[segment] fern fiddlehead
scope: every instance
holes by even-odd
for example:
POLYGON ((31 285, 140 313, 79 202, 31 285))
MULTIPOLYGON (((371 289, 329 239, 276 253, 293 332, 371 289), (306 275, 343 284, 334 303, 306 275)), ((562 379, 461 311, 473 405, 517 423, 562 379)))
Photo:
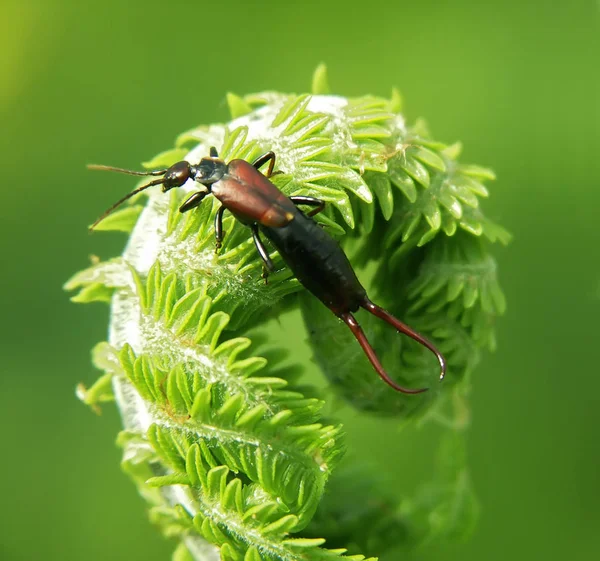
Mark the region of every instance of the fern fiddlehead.
MULTIPOLYGON (((247 229, 229 217, 224 222, 226 233, 219 255, 215 253, 213 223, 218 204, 208 199, 193 212, 182 215, 177 211, 183 195, 174 191, 167 195, 149 190, 145 207, 137 200, 108 217, 98 228, 131 233, 123 257, 95 264, 73 277, 66 288, 79 290, 75 302, 105 301, 111 304, 110 340, 95 347, 94 364, 105 373, 90 390, 80 389, 80 398, 94 406, 115 396, 125 427, 118 440, 123 449, 123 465, 152 506, 151 514, 168 535, 179 537, 178 558, 239 560, 307 560, 339 557, 345 550, 326 548, 310 527, 328 482, 344 451, 342 427, 322 420, 323 401, 294 390, 275 365, 253 354, 251 340, 230 335, 255 324, 276 311, 278 303, 301 288, 285 269, 271 276, 267 286, 260 279, 261 264, 247 229)), ((245 97, 227 96, 234 120, 230 124, 199 127, 180 136, 175 147, 144 165, 149 168, 164 167, 182 159, 198 161, 213 144, 226 161, 236 158, 251 160, 266 150, 276 151, 279 171, 272 181, 286 194, 315 196, 328 202, 328 209, 317 218, 353 252, 357 263, 377 262, 380 296, 423 332, 442 342, 456 387, 422 397, 401 398, 379 382, 362 361, 346 360, 357 349, 353 340, 330 336, 339 328, 330 312, 308 297, 300 299, 316 360, 330 379, 355 406, 394 415, 426 410, 430 418, 446 419, 441 410, 462 391, 461 381, 474 369, 480 347, 493 345, 493 318, 504 310, 504 302, 486 244, 509 239, 505 231, 481 215, 478 198, 488 195, 482 181, 493 177, 487 169, 457 164, 458 148, 431 141, 422 123, 408 128, 400 114, 397 94, 390 100, 372 97, 349 99, 324 94, 324 73, 318 69, 313 86, 316 95, 257 94, 245 97)), ((411 381, 431 378, 432 366, 421 349, 378 331, 389 349, 383 356, 411 381)), ((367 331, 380 329, 367 321, 367 331)))

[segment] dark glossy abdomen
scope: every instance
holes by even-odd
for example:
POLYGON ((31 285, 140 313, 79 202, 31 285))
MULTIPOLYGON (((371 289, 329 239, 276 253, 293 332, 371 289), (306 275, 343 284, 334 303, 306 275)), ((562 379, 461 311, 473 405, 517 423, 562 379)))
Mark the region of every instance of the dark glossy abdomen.
POLYGON ((349 261, 337 242, 320 226, 310 218, 297 211, 294 219, 288 225, 278 228, 260 226, 260 229, 278 250, 282 258, 300 282, 304 286, 336 314, 357 310, 366 296, 365 290, 358 280, 349 261))

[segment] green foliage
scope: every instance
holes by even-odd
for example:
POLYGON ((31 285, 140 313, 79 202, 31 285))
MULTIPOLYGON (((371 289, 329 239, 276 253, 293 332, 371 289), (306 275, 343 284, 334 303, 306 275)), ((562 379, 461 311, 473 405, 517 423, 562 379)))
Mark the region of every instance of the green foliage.
MULTIPOLYGON (((313 77, 313 96, 268 92, 243 97, 227 94, 232 123, 196 128, 178 137, 176 146, 144 164, 147 168, 164 168, 181 159, 197 161, 214 145, 223 159, 243 158, 250 161, 268 149, 276 152, 278 173, 272 180, 285 194, 317 196, 329 203, 317 219, 338 238, 358 266, 374 266, 377 298, 405 321, 436 341, 449 361, 448 382, 421 396, 398 396, 378 380, 350 333, 311 295, 301 294, 300 302, 316 361, 341 396, 358 408, 384 415, 435 421, 446 428, 437 475, 416 495, 399 502, 356 482, 376 479, 376 471, 342 472, 327 485, 345 450, 342 427, 322 419, 323 401, 294 388, 294 369, 282 366, 280 349, 267 348, 261 357, 251 339, 235 335, 277 314, 301 288, 274 251, 271 256, 279 270, 265 285, 249 230, 226 214, 224 246, 216 253, 213 226, 219 203, 212 197, 191 213, 177 211, 186 192, 144 192, 149 202, 142 208, 137 200, 109 217, 99 229, 131 232, 123 257, 93 264, 66 283, 76 302, 111 302, 110 339, 94 349, 94 364, 105 373, 90 389, 79 387, 78 396, 95 408, 115 398, 123 417, 123 465, 151 506, 151 519, 169 536, 181 540, 173 559, 220 559, 233 561, 334 559, 347 550, 321 548, 326 538, 333 547, 350 548, 356 561, 394 546, 463 536, 472 526, 478 512, 465 465, 463 434, 468 423, 467 384, 483 348, 494 348, 494 320, 506 308, 488 245, 509 240, 508 234, 481 213, 480 199, 489 195, 484 182, 494 178, 490 170, 458 163, 459 145, 448 146, 432 140, 422 122, 409 128, 400 114, 401 96, 395 89, 390 100, 370 96, 348 99, 330 95, 325 68, 320 66, 313 77)), ((365 331, 390 371, 407 386, 432 385, 436 368, 428 352, 371 317, 361 318, 365 331)))
POLYGON ((95 229, 99 231, 121 231, 126 233, 130 233, 135 225, 143 207, 139 205, 129 206, 118 210, 109 215, 97 225, 95 229))

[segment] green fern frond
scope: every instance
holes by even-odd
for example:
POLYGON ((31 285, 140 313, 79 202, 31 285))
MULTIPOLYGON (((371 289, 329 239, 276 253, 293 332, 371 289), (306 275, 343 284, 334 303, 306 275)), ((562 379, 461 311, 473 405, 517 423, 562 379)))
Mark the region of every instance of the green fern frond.
POLYGON ((457 150, 436 143, 432 144, 409 128, 405 134, 399 134, 394 140, 395 149, 389 154, 388 173, 390 181, 403 195, 390 221, 392 228, 386 237, 386 247, 392 250, 402 242, 399 248, 389 257, 393 262, 405 243, 413 243, 422 247, 441 232, 452 237, 458 228, 477 236, 483 235, 493 242, 498 240, 506 244, 510 239, 509 233, 482 215, 479 206, 479 198, 488 196, 488 190, 481 181, 494 178, 493 172, 473 166, 461 166, 456 162, 457 150))
MULTIPOLYGON (((156 410, 157 422, 149 427, 147 437, 154 447, 182 473, 190 447, 195 446, 201 452, 203 461, 212 467, 226 466, 236 473, 243 472, 247 478, 261 486, 264 496, 271 495, 274 501, 279 499, 300 518, 299 523, 316 508, 328 475, 335 465, 341 453, 339 428, 310 422, 317 418, 322 403, 317 400, 304 398, 299 392, 273 390, 268 400, 260 391, 230 394, 232 385, 225 380, 218 383, 207 383, 206 378, 197 373, 191 378, 181 364, 169 371, 161 371, 148 356, 136 357, 132 350, 126 347, 120 354, 125 374, 142 397, 161 411, 156 410)), ((261 390, 264 384, 254 384, 252 379, 248 378, 247 387, 261 390)), ((277 381, 271 379, 271 388, 277 381)))
POLYGON ((463 233, 458 233, 453 239, 453 243, 443 238, 429 249, 419 270, 419 274, 408 288, 408 297, 412 303, 408 310, 409 315, 416 314, 438 316, 441 310, 445 310, 444 316, 459 323, 462 327, 468 329, 470 337, 480 346, 486 346, 491 350, 495 350, 495 339, 493 331, 494 318, 504 313, 506 306, 505 298, 497 278, 497 267, 494 258, 487 252, 483 241, 463 233))
POLYGON ((77 294, 70 299, 77 303, 87 303, 96 301, 105 302, 110 302, 115 289, 125 287, 127 283, 127 278, 126 269, 122 258, 117 258, 106 261, 94 263, 88 268, 75 274, 65 285, 64 288, 69 291, 80 290, 77 294))
MULTIPOLYGON (((110 340, 95 347, 93 361, 104 374, 89 389, 79 386, 78 396, 95 409, 114 398, 122 413, 124 428, 118 440, 123 449, 123 466, 151 507, 151 517, 166 535, 180 540, 174 558, 241 561, 364 559, 363 555, 343 555, 346 549, 323 549, 324 537, 335 546, 376 553, 391 545, 386 532, 406 543, 459 534, 472 523, 475 511, 461 448, 464 428, 464 394, 482 348, 494 346, 494 321, 506 308, 488 246, 495 241, 506 243, 510 236, 481 212, 481 199, 489 195, 484 183, 495 178, 488 169, 459 163, 460 144, 446 145, 432 140, 423 122, 408 126, 400 113, 401 97, 395 89, 390 100, 373 96, 351 99, 330 95, 325 68, 319 67, 313 80, 313 96, 265 92, 243 97, 227 94, 231 123, 197 127, 179 136, 175 146, 143 164, 147 169, 163 169, 182 159, 198 162, 214 145, 225 162, 238 157, 250 161, 270 149, 276 153, 279 173, 271 179, 285 194, 316 196, 329 204, 317 218, 350 253, 357 266, 377 263, 374 299, 437 342, 449 361, 448 383, 423 396, 400 396, 379 382, 350 333, 315 297, 303 294, 293 301, 288 296, 303 290, 273 249, 270 254, 278 270, 266 285, 261 278, 262 266, 248 229, 226 213, 222 248, 216 252, 213 226, 218 204, 212 197, 188 214, 178 212, 191 188, 174 189, 167 195, 149 189, 106 219, 99 228, 131 233, 123 257, 93 264, 66 283, 76 302, 111 302, 110 340), (339 464, 345 449, 342 428, 322 419, 323 402, 293 387, 299 370, 284 364, 281 349, 269 347, 257 353, 259 338, 237 337, 294 301, 300 302, 316 361, 342 395, 356 407, 383 415, 411 416, 417 413, 459 434, 442 454, 456 458, 453 469, 442 469, 427 491, 396 506, 383 496, 378 504, 390 506, 392 515, 380 517, 349 504, 357 512, 333 525, 329 516, 340 503, 321 502, 332 473, 339 464)), ((437 375, 430 354, 373 318, 359 318, 389 371, 406 385, 430 385, 437 375)))

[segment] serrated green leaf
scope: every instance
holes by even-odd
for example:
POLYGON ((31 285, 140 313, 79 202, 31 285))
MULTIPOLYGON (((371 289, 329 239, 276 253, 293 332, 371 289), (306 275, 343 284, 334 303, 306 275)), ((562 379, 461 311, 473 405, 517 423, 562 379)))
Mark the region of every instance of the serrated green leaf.
POLYGON ((391 182, 400 189, 408 200, 413 203, 417 200, 417 190, 413 179, 403 170, 395 166, 390 168, 389 175, 391 182))
POLYGON ((143 208, 141 205, 133 205, 115 211, 108 215, 94 227, 94 231, 119 231, 127 233, 130 233, 135 225, 143 208))
POLYGON ((430 184, 430 176, 426 167, 414 158, 405 154, 399 157, 398 165, 410 176, 424 187, 428 188, 430 184))
POLYGON ((438 200, 450 213, 455 220, 460 220, 463 214, 461 205, 459 201, 447 190, 442 190, 439 196, 438 200))
POLYGON ((252 108, 244 101, 244 99, 228 91, 226 98, 232 120, 243 116, 251 112, 252 108))
MULTIPOLYGON (((220 548, 219 552, 221 561, 243 561, 243 558, 238 551, 235 551, 233 547, 228 543, 224 543, 220 548)), ((193 559, 189 561, 194 561, 193 559)))
POLYGON ((229 316, 226 314, 217 312, 209 317, 205 324, 200 328, 196 340, 208 340, 211 353, 215 350, 218 344, 218 340, 223 330, 229 321, 229 316))
POLYGON ((442 152, 446 157, 452 160, 456 160, 462 152, 463 147, 461 142, 457 142, 453 144, 445 147, 442 152))
POLYGON ((417 148, 411 151, 412 156, 423 164, 443 172, 446 171, 446 165, 443 159, 437 154, 433 151, 423 147, 415 147, 417 148))
POLYGON ((403 101, 402 96, 399 90, 396 87, 392 88, 392 92, 389 104, 389 110, 394 113, 398 113, 402 111, 403 101))
POLYGON ((317 67, 314 72, 312 80, 312 86, 311 90, 313 94, 318 95, 325 95, 330 93, 330 89, 328 81, 327 72, 327 68, 325 64, 321 63, 317 67))
POLYGON ((220 152, 220 156, 226 160, 230 160, 237 156, 238 153, 245 144, 248 134, 248 128, 244 126, 240 126, 231 131, 227 131, 223 145, 220 152))
POLYGON ((484 180, 495 180, 496 176, 493 170, 486 168, 474 165, 462 165, 458 168, 460 172, 465 175, 484 180))
POLYGON ((206 421, 210 418, 211 412, 212 393, 210 385, 202 390, 197 392, 194 398, 194 401, 190 412, 191 416, 199 421, 206 421))
POLYGON ((368 175, 365 179, 370 187, 379 203, 384 219, 389 220, 392 215, 394 202, 390 179, 385 174, 379 173, 373 173, 368 175))
POLYGON ((258 550, 256 547, 252 546, 247 550, 244 557, 244 561, 263 561, 263 559, 258 550))
POLYGON ((78 384, 76 391, 77 397, 84 403, 92 408, 98 414, 101 412, 99 406, 102 403, 109 402, 114 400, 114 394, 112 388, 112 381, 113 375, 110 373, 106 373, 95 381, 93 385, 89 388, 87 388, 82 384, 78 384))
POLYGON ((295 121, 304 111, 310 100, 310 96, 306 95, 290 98, 284 105, 273 121, 272 123, 272 127, 278 127, 287 121, 287 127, 291 126, 295 121))
POLYGON ((417 247, 421 247, 423 246, 432 240, 437 234, 439 230, 435 229, 430 229, 422 235, 417 244, 417 247))
POLYGON ((216 413, 221 417, 223 423, 229 424, 233 423, 234 419, 236 415, 240 410, 244 402, 244 397, 240 394, 236 394, 228 399, 225 403, 216 413))
POLYGON ((181 474, 169 474, 171 475, 160 476, 156 476, 151 478, 146 481, 146 484, 152 487, 160 487, 176 485, 189 485, 190 481, 185 475, 181 474))
POLYGON ((82 288, 79 293, 72 297, 71 296, 71 301, 77 303, 104 302, 110 302, 115 289, 100 283, 94 283, 82 288))
POLYGON ((303 117, 298 119, 286 129, 285 128, 284 134, 288 137, 290 141, 296 142, 300 142, 310 137, 310 135, 322 129, 330 119, 327 115, 317 114, 308 114, 303 117))
POLYGON ((264 534, 286 534, 294 529, 298 522, 298 518, 294 515, 287 515, 272 523, 267 526, 262 530, 264 534))

